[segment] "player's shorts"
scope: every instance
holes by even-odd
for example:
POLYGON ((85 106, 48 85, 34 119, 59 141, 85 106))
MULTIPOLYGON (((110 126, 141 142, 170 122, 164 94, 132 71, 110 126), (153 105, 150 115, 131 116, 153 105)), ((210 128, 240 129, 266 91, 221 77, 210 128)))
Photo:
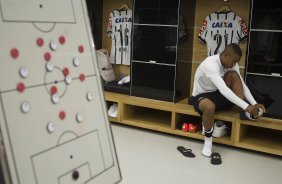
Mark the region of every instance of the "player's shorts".
POLYGON ((194 109, 201 115, 202 115, 202 113, 199 108, 199 103, 202 99, 207 98, 212 101, 215 105, 215 110, 226 110, 232 107, 234 104, 231 102, 226 98, 217 90, 218 91, 206 93, 200 94, 196 96, 189 97, 188 102, 188 104, 193 105, 194 109))

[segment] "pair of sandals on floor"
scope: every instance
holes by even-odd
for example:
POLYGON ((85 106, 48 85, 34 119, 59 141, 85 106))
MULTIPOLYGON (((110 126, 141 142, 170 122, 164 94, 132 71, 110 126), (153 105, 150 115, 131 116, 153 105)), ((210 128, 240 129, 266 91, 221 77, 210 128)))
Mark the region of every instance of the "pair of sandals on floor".
MULTIPOLYGON (((177 149, 177 150, 181 152, 183 156, 191 158, 194 158, 195 156, 195 154, 191 152, 193 151, 190 149, 186 149, 186 148, 182 146, 178 146, 177 149)), ((216 165, 218 165, 222 163, 221 156, 219 153, 215 152, 213 152, 210 157, 211 157, 211 164, 216 165)))

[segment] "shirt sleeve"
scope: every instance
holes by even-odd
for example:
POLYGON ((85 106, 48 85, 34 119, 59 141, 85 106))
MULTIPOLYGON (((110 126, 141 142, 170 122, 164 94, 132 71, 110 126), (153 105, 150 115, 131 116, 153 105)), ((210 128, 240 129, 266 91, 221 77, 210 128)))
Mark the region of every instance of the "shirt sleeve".
POLYGON ((198 36, 199 40, 204 44, 206 44, 206 38, 208 31, 208 19, 209 21, 208 17, 210 16, 207 16, 203 22, 198 36))
POLYGON ((249 89, 245 83, 240 73, 239 66, 237 63, 236 68, 237 69, 235 69, 239 75, 243 86, 244 95, 245 97, 251 105, 253 105, 257 104, 256 100, 254 99, 249 89))
POLYGON ((112 24, 113 12, 111 12, 109 16, 108 24, 107 28, 107 32, 106 32, 108 37, 112 37, 112 24))
POLYGON ((244 20, 239 16, 237 14, 237 20, 236 33, 239 41, 241 41, 245 40, 248 36, 248 27, 244 20))

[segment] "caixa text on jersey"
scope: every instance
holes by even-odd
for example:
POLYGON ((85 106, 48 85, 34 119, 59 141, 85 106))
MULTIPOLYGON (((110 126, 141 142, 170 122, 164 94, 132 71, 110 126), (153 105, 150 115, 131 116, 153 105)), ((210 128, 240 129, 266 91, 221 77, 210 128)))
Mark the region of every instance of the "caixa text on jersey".
POLYGON ((132 18, 128 17, 130 18, 126 17, 121 17, 123 18, 117 18, 115 19, 115 23, 129 22, 132 22, 132 18))

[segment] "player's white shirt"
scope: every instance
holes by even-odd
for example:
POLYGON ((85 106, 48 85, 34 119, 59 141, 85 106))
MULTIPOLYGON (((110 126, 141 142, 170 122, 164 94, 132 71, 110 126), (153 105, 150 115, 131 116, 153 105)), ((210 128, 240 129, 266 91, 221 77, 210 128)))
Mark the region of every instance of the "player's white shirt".
POLYGON ((131 39, 132 17, 132 11, 133 10, 130 9, 126 10, 115 10, 110 13, 108 26, 107 31, 108 36, 112 38, 112 43, 110 59, 111 63, 116 64, 130 65, 131 51, 131 39))
POLYGON ((248 37, 248 29, 246 24, 242 18, 231 11, 227 12, 221 13, 215 12, 208 15, 205 19, 200 30, 198 37, 200 41, 207 45, 207 48, 208 56, 211 56, 220 53, 224 50, 225 46, 231 43, 238 43, 248 37))
POLYGON ((224 68, 221 63, 220 60, 219 54, 215 54, 217 55, 210 56, 205 59, 198 67, 195 74, 193 91, 191 96, 195 96, 203 93, 212 92, 217 90, 230 101, 245 110, 249 104, 242 100, 237 96, 235 95, 231 89, 227 87, 223 79, 223 77, 227 71, 236 71, 239 75, 241 79, 243 86, 244 94, 246 98, 251 104, 251 105, 255 105, 257 103, 251 94, 248 88, 243 81, 243 80, 240 74, 238 62, 233 68, 228 69, 224 68))

